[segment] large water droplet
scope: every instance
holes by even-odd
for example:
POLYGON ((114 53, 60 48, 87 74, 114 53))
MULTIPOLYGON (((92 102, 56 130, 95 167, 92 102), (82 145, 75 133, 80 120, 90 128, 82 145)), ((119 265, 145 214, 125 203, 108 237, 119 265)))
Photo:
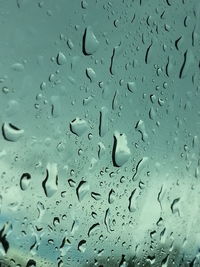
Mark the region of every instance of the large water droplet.
POLYGON ((81 252, 85 252, 86 246, 85 248, 86 244, 86 240, 81 240, 78 244, 78 250, 81 252))
POLYGON ((149 137, 148 136, 146 132, 144 121, 140 120, 139 120, 136 125, 135 128, 138 132, 140 132, 142 140, 143 141, 147 141, 145 140, 149 137))
POLYGON ((114 135, 113 155, 113 163, 115 166, 120 167, 125 163, 126 163, 131 155, 131 152, 128 146, 127 138, 125 134, 121 134, 116 131, 114 135))
POLYGON ((100 116, 99 129, 99 134, 102 138, 104 136, 106 132, 108 127, 107 122, 107 117, 108 109, 106 107, 102 107, 100 112, 100 116))
POLYGON ((87 76, 90 80, 90 82, 94 82, 96 78, 96 74, 94 70, 92 69, 94 68, 89 67, 87 68, 86 69, 86 74, 87 76))
POLYGON ((96 37, 95 34, 94 34, 91 26, 88 26, 85 30, 85 32, 83 38, 83 53, 86 55, 90 55, 94 54, 97 50, 99 45, 99 42, 96 37))
POLYGON ((7 141, 15 142, 19 140, 24 134, 24 130, 22 129, 17 128, 17 127, 10 123, 5 122, 2 127, 2 133, 4 137, 7 141))
POLYGON ((137 200, 138 194, 139 194, 137 189, 134 189, 131 194, 129 198, 129 204, 128 208, 130 212, 136 211, 137 209, 136 202, 136 198, 137 200))
POLYGON ((70 122, 70 128, 71 132, 72 132, 78 136, 80 136, 84 134, 87 130, 88 128, 88 124, 85 120, 81 119, 80 120, 77 116, 77 118, 70 122))
POLYGON ((79 201, 82 201, 83 199, 89 191, 90 188, 88 183, 85 181, 81 181, 78 186, 76 190, 77 196, 79 201))
POLYGON ((56 192, 58 188, 58 177, 57 164, 55 163, 51 163, 53 164, 48 163, 47 165, 46 172, 46 177, 42 183, 43 188, 46 196, 48 197, 52 197, 56 192))
POLYGON ((57 64, 60 65, 64 65, 66 62, 67 61, 65 55, 61 52, 59 52, 56 59, 57 60, 57 64))
POLYGON ((28 173, 23 173, 20 180, 20 187, 22 190, 26 190, 29 186, 31 178, 31 175, 28 173))

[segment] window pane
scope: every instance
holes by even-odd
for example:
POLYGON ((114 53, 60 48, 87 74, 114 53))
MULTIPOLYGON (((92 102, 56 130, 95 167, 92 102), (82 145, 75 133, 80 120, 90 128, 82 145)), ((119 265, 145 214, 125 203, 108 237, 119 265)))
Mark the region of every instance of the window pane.
POLYGON ((0 142, 0 256, 1 266, 56 266, 61 267, 122 266, 200 266, 199 196, 200 162, 199 144, 200 122, 200 78, 199 74, 200 64, 199 14, 200 4, 199 0, 110 0, 73 0, 0 0, 0 121, 1 125, 0 142))

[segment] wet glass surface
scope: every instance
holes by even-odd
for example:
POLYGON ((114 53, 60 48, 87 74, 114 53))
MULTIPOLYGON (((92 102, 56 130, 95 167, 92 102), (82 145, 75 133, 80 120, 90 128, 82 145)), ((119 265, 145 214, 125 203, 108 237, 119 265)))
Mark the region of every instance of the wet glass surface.
POLYGON ((0 0, 0 120, 1 125, 0 146, 0 266, 46 266, 71 267, 156 266, 160 267, 183 266, 200 266, 200 195, 200 148, 199 144, 200 120, 200 2, 196 0, 85 0, 81 1, 77 0, 0 0))

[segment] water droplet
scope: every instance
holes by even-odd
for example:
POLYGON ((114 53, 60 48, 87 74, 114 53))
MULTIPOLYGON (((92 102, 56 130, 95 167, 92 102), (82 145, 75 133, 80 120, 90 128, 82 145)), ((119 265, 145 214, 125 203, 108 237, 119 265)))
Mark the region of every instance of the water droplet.
POLYGON ((26 265, 26 267, 32 267, 36 266, 36 261, 32 259, 29 259, 26 265))
POLYGON ((112 204, 114 202, 115 198, 115 192, 112 188, 109 193, 108 200, 109 204, 112 204))
POLYGON ((180 217, 180 212, 179 208, 180 202, 180 198, 175 198, 177 199, 174 199, 171 205, 171 210, 173 214, 177 213, 180 217))
POLYGON ((167 232, 165 227, 161 232, 160 235, 160 240, 161 244, 165 244, 167 236, 167 232))
POLYGON ((169 254, 162 260, 161 265, 161 267, 168 267, 169 265, 168 264, 169 254))
POLYGON ((94 234, 94 231, 98 230, 100 228, 100 224, 98 223, 93 224, 89 229, 88 232, 88 237, 90 237, 93 232, 94 234))
POLYGON ((93 96, 89 96, 89 97, 83 99, 83 105, 85 106, 89 104, 90 104, 94 97, 93 96))
POLYGON ((20 187, 23 191, 27 189, 29 186, 31 178, 31 175, 28 173, 23 173, 20 180, 20 187))
POLYGON ((75 219, 72 224, 71 231, 71 236, 75 236, 73 235, 78 231, 79 227, 79 221, 76 219, 75 219))
POLYGON ((94 34, 91 26, 88 26, 85 30, 85 32, 83 36, 83 53, 86 55, 90 55, 94 54, 97 50, 99 45, 99 42, 96 37, 95 34, 94 34))
POLYGON ((101 198, 101 194, 94 192, 91 193, 91 197, 92 197, 96 200, 100 200, 101 198))
POLYGON ((180 69, 179 76, 180 79, 185 77, 187 74, 190 68, 190 66, 192 66, 194 62, 194 56, 192 51, 190 50, 186 50, 183 57, 183 62, 180 69))
POLYGON ((57 63, 59 65, 64 65, 67 61, 65 55, 61 52, 60 51, 57 55, 57 59, 56 57, 57 63))
POLYGON ((76 182, 74 180, 70 179, 69 178, 68 183, 70 187, 75 187, 76 186, 76 182))
POLYGON ((70 241, 70 240, 65 237, 64 237, 62 241, 62 243, 60 247, 60 254, 62 257, 66 256, 67 252, 71 249, 72 245, 70 241))
POLYGON ((146 141, 148 137, 147 133, 146 132, 144 121, 140 120, 139 120, 136 125, 135 128, 138 132, 140 132, 142 140, 142 141, 146 141))
POLYGON ((10 123, 5 122, 2 127, 2 133, 4 138, 8 141, 15 142, 19 140, 24 134, 24 130, 22 129, 17 128, 17 127, 10 123))
POLYGON ((152 47, 153 43, 151 41, 151 43, 148 47, 146 51, 145 58, 145 63, 148 64, 150 62, 151 54, 152 47))
MULTIPOLYGON (((67 42, 68 47, 71 49, 73 49, 74 45, 71 39, 68 39, 67 42)), ((78 58, 77 55, 76 58, 78 58)))
POLYGON ((98 158, 101 159, 105 153, 106 148, 105 147, 103 143, 101 142, 99 142, 98 145, 99 149, 98 152, 98 158))
POLYGON ((111 218, 111 213, 109 208, 108 208, 105 213, 104 222, 105 225, 108 232, 109 233, 113 231, 115 230, 113 229, 111 224, 111 220, 110 216, 111 218))
POLYGON ((86 247, 86 240, 81 240, 78 244, 78 250, 81 252, 85 252, 86 249, 85 245, 86 247))
POLYGON ((38 216, 37 220, 40 221, 41 221, 43 216, 45 213, 45 208, 42 202, 38 202, 37 204, 38 216))
POLYGON ((82 201, 86 195, 89 191, 90 188, 88 183, 85 181, 81 181, 76 189, 76 191, 77 197, 79 201, 82 201))
POLYGON ((94 70, 90 67, 89 67, 87 68, 86 69, 86 74, 87 76, 90 80, 90 82, 94 82, 96 78, 96 74, 94 70))
POLYGON ((12 231, 13 227, 11 223, 7 222, 2 226, 1 224, 2 228, 0 230, 0 252, 2 256, 5 256, 7 253, 10 247, 10 245, 9 241, 7 237, 12 231))
POLYGON ((106 134, 108 126, 107 119, 108 109, 106 107, 102 107, 100 113, 99 129, 99 135, 102 137, 106 134))
POLYGON ((110 72, 112 75, 116 74, 116 70, 117 64, 116 62, 118 56, 119 58, 119 56, 122 52, 122 49, 121 42, 120 44, 114 47, 113 52, 111 57, 110 66, 110 72))
POLYGON ((85 9, 88 7, 88 3, 84 0, 82 1, 81 2, 81 6, 84 10, 85 9))
POLYGON ((88 123, 84 120, 77 117, 77 118, 70 122, 70 128, 71 132, 75 134, 80 137, 82 135, 87 131, 88 127, 88 123))
POLYGON ((155 111, 153 107, 151 107, 149 111, 149 118, 153 120, 154 120, 156 115, 155 111))
POLYGON ((140 160, 139 161, 136 166, 136 170, 134 174, 132 180, 133 178, 133 181, 137 180, 138 177, 141 173, 145 166, 145 165, 147 162, 149 158, 148 157, 144 157, 140 160))
POLYGON ((57 191, 58 187, 58 175, 57 164, 55 163, 51 163, 53 164, 48 163, 47 165, 46 172, 46 176, 43 182, 42 183, 43 188, 46 196, 48 197, 52 197, 57 191))
POLYGON ((54 217, 53 222, 53 226, 56 226, 60 224, 60 220, 59 217, 54 217))
POLYGON ((135 82, 128 82, 127 85, 127 87, 130 92, 134 92, 136 90, 136 86, 135 82))
POLYGON ((127 162, 130 156, 131 156, 131 152, 128 146, 127 138, 125 134, 121 134, 116 131, 114 135, 113 155, 113 162, 114 166, 120 167, 127 162))
POLYGON ((139 194, 139 190, 138 189, 134 189, 131 194, 129 198, 129 203, 128 208, 130 212, 133 212, 137 210, 137 206, 136 204, 137 198, 139 194))
POLYGON ((58 116, 62 113, 61 112, 60 97, 58 96, 52 96, 51 99, 52 106, 51 107, 51 113, 54 118, 60 117, 58 116))

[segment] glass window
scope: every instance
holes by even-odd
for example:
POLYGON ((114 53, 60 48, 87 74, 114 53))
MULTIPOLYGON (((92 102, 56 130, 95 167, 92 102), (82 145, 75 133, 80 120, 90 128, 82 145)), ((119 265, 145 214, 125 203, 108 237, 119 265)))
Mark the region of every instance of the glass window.
POLYGON ((1 125, 0 140, 0 260, 1 266, 31 266, 86 267, 175 266, 200 266, 200 203, 199 199, 200 163, 200 55, 200 2, 196 0, 82 0, 0 0, 0 121, 1 125))

